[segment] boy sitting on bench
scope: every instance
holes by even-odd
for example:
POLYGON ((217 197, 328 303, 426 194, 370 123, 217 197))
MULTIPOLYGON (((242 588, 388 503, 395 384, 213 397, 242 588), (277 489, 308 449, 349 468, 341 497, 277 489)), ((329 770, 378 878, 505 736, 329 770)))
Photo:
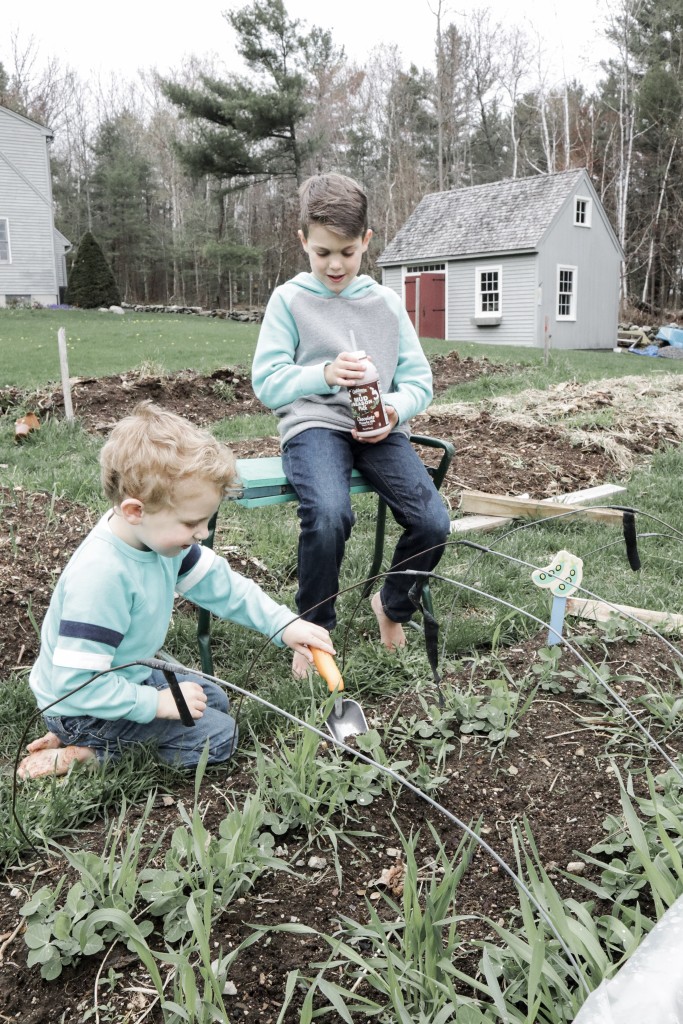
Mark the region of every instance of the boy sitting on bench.
MULTIPOLYGON (((299 499, 300 536, 298 550, 297 608, 303 617, 331 631, 336 623, 335 606, 341 563, 354 520, 349 494, 350 473, 355 465, 389 507, 403 531, 393 555, 390 572, 371 602, 385 647, 396 648, 405 645, 404 625, 415 610, 408 593, 415 578, 399 574, 402 569, 432 571, 441 559, 450 524, 444 503, 409 439, 409 419, 427 408, 433 396, 431 369, 406 311, 395 292, 358 273, 372 234, 367 221, 367 197, 356 181, 338 174, 321 174, 308 179, 300 188, 301 222, 299 237, 312 268, 277 288, 268 303, 253 362, 252 376, 255 395, 279 417, 283 468, 299 499), (390 424, 384 433, 363 439, 355 429, 347 389, 363 378, 364 364, 352 349, 351 338, 367 353, 379 371, 381 387, 390 424)), ((296 678, 306 675, 309 661, 296 651, 291 669, 296 678)))

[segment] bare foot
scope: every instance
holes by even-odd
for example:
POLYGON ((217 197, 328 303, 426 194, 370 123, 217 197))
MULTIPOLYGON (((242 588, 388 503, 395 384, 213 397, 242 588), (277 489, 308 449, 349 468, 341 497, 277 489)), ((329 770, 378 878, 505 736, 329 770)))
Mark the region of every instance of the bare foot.
POLYGON ((296 679, 301 680, 306 679, 311 671, 311 663, 300 653, 295 651, 292 662, 292 676, 296 679))
POLYGON ((41 749, 30 754, 22 760, 17 770, 18 776, 23 779, 40 777, 50 775, 64 775, 76 761, 86 761, 94 758, 95 754, 93 748, 78 746, 60 746, 41 749))
POLYGON ((62 746, 62 744, 58 737, 50 732, 47 732, 45 735, 33 741, 27 745, 27 749, 31 754, 41 750, 52 749, 56 749, 62 746))
POLYGON ((380 637, 384 646, 391 650, 401 648, 406 645, 406 639, 402 624, 395 622, 389 618, 384 611, 381 600, 380 593, 376 592, 371 599, 371 606, 375 614, 378 621, 380 632, 380 637))

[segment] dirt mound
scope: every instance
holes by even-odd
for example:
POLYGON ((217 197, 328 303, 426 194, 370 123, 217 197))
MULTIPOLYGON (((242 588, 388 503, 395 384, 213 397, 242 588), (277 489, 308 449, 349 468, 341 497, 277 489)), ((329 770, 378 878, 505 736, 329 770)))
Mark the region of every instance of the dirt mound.
MULTIPOLYGON (((117 420, 130 412, 139 401, 150 399, 198 424, 203 425, 234 416, 268 411, 254 396, 249 372, 240 367, 223 367, 206 376, 189 369, 167 374, 149 374, 136 370, 106 377, 90 378, 76 378, 72 383, 72 402, 75 415, 86 429, 95 432, 107 432, 117 420)), ((463 358, 454 352, 432 358, 435 394, 441 394, 451 387, 484 375, 510 372, 510 368, 492 363, 487 359, 463 358)), ((27 395, 16 388, 0 388, 0 413, 22 402, 30 405, 41 418, 51 416, 64 418, 64 398, 60 386, 42 389, 27 395)))

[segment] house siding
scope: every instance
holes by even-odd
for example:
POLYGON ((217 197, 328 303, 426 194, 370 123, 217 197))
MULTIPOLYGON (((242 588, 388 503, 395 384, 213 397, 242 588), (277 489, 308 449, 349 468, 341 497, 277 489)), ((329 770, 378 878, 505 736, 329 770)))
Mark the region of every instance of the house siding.
POLYGON ((539 280, 541 301, 538 307, 538 326, 541 338, 546 316, 548 320, 551 349, 612 349, 617 343, 618 325, 620 254, 616 249, 601 205, 586 177, 570 197, 543 241, 539 257, 539 280), (575 266, 576 321, 557 320, 557 268, 561 266, 575 266), (576 196, 589 196, 592 200, 592 222, 590 227, 580 227, 573 223, 576 196))
POLYGON ((32 301, 48 303, 57 301, 58 291, 54 242, 48 140, 49 134, 41 127, 0 109, 0 216, 8 218, 11 242, 11 264, 0 264, 0 305, 6 305, 6 295, 29 295, 32 301))
POLYGON ((447 307, 448 315, 446 327, 447 339, 455 341, 480 342, 491 344, 526 345, 537 344, 537 318, 536 314, 537 286, 536 260, 534 254, 515 256, 496 256, 479 259, 453 261, 448 263, 447 286, 447 307), (501 322, 494 326, 480 326, 475 323, 476 279, 477 269, 488 267, 500 267, 502 271, 501 322))

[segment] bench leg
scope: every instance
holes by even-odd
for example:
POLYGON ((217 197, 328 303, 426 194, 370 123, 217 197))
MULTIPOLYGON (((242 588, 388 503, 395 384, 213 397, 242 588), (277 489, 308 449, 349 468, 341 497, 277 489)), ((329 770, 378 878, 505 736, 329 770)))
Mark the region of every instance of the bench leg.
MULTIPOLYGON (((197 627, 197 638, 202 671, 209 675, 213 675, 213 661, 211 647, 211 613, 205 609, 200 608, 198 612, 197 627)), ((218 514, 218 510, 208 524, 209 536, 202 542, 204 546, 213 549, 218 514)))
POLYGON ((369 597, 375 584, 375 578, 380 571, 383 558, 384 549, 387 507, 386 503, 379 497, 378 502, 373 561, 369 573, 369 578, 362 592, 362 597, 365 598, 369 597))
POLYGON ((209 675, 213 675, 213 661, 211 647, 210 625, 211 615, 207 610, 200 608, 198 613, 197 632, 197 638, 202 669, 203 672, 209 675))

